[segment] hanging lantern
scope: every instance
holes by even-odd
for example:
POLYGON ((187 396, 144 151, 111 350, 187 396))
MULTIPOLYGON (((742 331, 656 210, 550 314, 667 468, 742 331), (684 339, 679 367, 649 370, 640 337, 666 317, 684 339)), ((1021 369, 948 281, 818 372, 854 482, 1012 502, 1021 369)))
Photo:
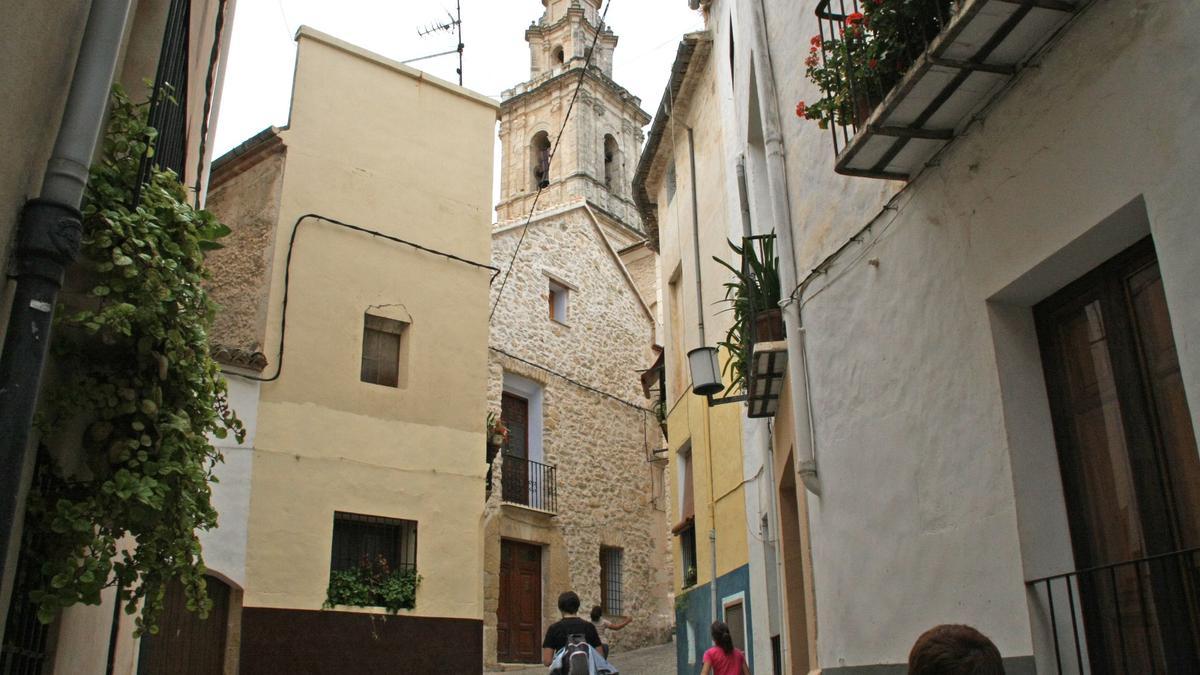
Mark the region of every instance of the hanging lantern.
POLYGON ((711 347, 701 347, 690 351, 687 354, 691 376, 693 393, 702 396, 711 396, 720 392, 724 389, 720 373, 720 368, 718 360, 718 349, 711 347))

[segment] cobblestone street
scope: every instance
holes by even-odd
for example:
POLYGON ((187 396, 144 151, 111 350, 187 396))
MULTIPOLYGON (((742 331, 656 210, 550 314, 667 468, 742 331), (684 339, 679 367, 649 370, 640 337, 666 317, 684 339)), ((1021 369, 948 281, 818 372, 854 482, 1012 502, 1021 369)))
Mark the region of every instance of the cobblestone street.
MULTIPOLYGON (((613 665, 618 668, 621 675, 675 675, 675 646, 673 641, 665 644, 627 652, 615 652, 610 660, 613 665)), ((549 669, 539 666, 515 670, 503 671, 508 675, 546 675, 549 669)), ((491 673, 500 671, 487 671, 491 673)))

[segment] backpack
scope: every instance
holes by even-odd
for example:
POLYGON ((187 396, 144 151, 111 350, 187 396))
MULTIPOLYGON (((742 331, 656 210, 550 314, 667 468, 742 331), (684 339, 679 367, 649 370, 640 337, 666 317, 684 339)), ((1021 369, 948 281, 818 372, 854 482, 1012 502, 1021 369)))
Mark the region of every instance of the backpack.
POLYGON ((568 639, 568 644, 565 648, 562 661, 562 675, 587 675, 590 671, 590 657, 589 646, 586 642, 584 635, 571 635, 568 639))

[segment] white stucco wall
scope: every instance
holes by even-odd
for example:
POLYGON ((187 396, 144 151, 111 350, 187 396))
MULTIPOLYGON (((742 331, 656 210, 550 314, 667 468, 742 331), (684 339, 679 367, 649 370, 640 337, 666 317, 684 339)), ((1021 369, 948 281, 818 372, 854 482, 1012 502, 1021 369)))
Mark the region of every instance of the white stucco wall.
POLYGON ((206 567, 242 588, 245 583, 246 544, 253 462, 253 449, 257 426, 258 404, 260 384, 227 371, 229 403, 244 425, 247 434, 241 444, 231 435, 224 439, 212 439, 213 445, 224 455, 224 462, 216 466, 214 472, 218 481, 212 485, 212 501, 219 514, 218 528, 199 534, 206 567))
MULTIPOLYGON (((1060 42, 907 188, 871 230, 812 286, 804 298, 822 497, 808 496, 817 604, 819 661, 823 668, 903 663, 916 635, 935 623, 971 622, 992 638, 1006 657, 1045 656, 1049 647, 1040 615, 1033 620, 1023 580, 1073 568, 1030 307, 1149 232, 1157 248, 1183 374, 1196 425, 1200 398, 1200 245, 1197 240, 1195 175, 1200 175, 1200 77, 1193 65, 1200 53, 1192 37, 1200 27, 1200 7, 1149 1, 1136 3, 1095 3, 1064 33, 1060 42)), ((897 185, 881 181, 835 177, 828 133, 790 114, 784 117, 791 204, 800 262, 811 264, 824 258, 870 220, 897 185)), ((803 61, 812 3, 767 2, 782 112, 813 93, 803 78, 803 61)))

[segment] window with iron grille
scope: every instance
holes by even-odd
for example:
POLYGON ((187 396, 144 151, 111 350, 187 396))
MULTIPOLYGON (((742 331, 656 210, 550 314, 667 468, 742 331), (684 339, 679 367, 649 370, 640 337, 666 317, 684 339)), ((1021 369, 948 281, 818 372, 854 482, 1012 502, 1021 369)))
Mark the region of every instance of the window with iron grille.
POLYGON ((401 355, 406 324, 401 321, 366 314, 364 320, 364 325, 360 379, 364 382, 391 387, 403 386, 401 355))
POLYGON ((621 601, 621 563, 625 553, 622 549, 606 546, 600 546, 600 610, 609 616, 620 616, 623 608, 621 601))
POLYGON ((391 571, 416 570, 417 552, 417 521, 337 512, 334 516, 334 528, 330 571, 337 571, 355 569, 366 566, 377 566, 383 561, 391 571))

